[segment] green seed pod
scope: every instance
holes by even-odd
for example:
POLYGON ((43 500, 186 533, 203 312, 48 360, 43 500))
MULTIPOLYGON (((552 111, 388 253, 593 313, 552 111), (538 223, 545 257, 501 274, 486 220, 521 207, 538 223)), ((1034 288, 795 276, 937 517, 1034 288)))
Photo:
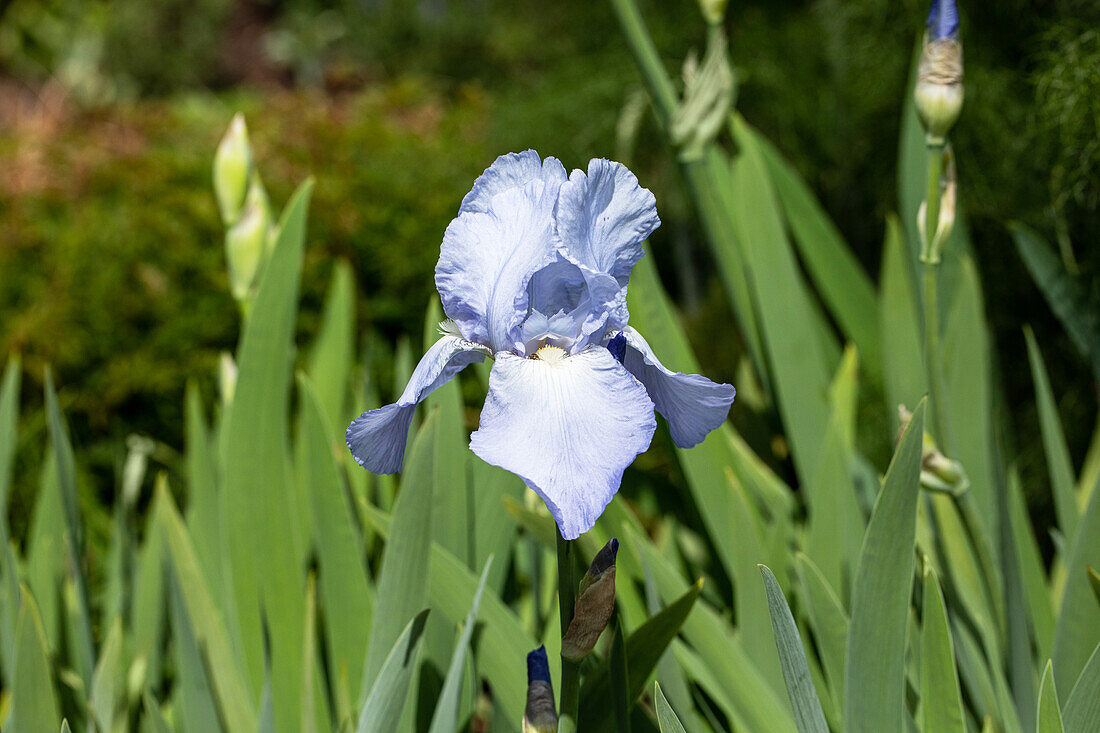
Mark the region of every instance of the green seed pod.
POLYGON ((615 562, 618 546, 617 539, 612 539, 595 557, 589 569, 582 578, 572 620, 562 639, 562 656, 577 663, 591 652, 613 613, 615 598, 615 562))
POLYGON ((253 159, 246 126, 243 116, 239 112, 234 118, 216 151, 213 167, 213 182, 216 196, 224 224, 230 227, 240 216, 248 190, 252 171, 253 159))

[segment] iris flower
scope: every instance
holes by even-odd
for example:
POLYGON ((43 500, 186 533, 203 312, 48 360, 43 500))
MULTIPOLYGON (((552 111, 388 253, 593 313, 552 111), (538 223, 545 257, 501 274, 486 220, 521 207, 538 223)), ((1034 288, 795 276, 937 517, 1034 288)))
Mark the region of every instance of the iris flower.
POLYGON ((732 386, 665 369, 640 333, 628 326, 626 296, 629 273, 643 254, 643 241, 659 226, 654 197, 623 164, 593 158, 586 171, 574 170, 570 176, 559 161, 530 151, 500 156, 474 183, 444 237, 434 277, 448 321, 441 325, 442 336, 423 356, 397 402, 362 414, 347 427, 347 445, 360 465, 377 474, 400 471, 415 405, 471 363, 494 358, 479 429, 471 435, 470 447, 482 460, 516 474, 544 500, 565 539, 574 539, 591 528, 619 488, 624 469, 649 446, 655 430, 654 408, 666 418, 675 444, 690 448, 724 422, 736 391, 732 386))

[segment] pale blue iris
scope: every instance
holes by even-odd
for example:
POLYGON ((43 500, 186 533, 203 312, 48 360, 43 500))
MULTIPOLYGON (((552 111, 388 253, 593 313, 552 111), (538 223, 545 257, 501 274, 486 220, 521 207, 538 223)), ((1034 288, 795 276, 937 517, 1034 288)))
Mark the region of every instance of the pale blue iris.
POLYGON ((959 22, 957 7, 954 0, 932 0, 927 25, 930 40, 935 41, 947 38, 957 38, 959 22))
POLYGON ((400 471, 414 406, 469 364, 493 357, 488 394, 477 431, 471 437, 471 449, 485 461, 515 473, 546 502, 565 539, 573 539, 591 528, 619 487, 623 471, 650 444, 655 428, 654 408, 668 420, 673 440, 682 447, 693 446, 724 421, 735 394, 733 386, 670 371, 661 365, 642 336, 627 325, 626 291, 629 274, 643 252, 643 242, 660 223, 652 196, 623 165, 598 158, 568 176, 560 162, 530 151, 502 156, 479 177, 445 233, 435 277, 445 313, 456 324, 423 357, 396 403, 363 414, 348 426, 347 443, 358 463, 377 474, 400 471))

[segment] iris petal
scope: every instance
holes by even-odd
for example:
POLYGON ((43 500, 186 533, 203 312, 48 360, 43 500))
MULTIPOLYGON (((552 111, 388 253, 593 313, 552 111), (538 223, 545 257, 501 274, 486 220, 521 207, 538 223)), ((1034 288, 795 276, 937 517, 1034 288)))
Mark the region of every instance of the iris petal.
POLYGON ((653 194, 640 186, 635 175, 621 164, 603 159, 592 159, 589 164, 587 173, 575 169, 561 189, 555 215, 555 230, 559 245, 570 259, 589 271, 610 275, 618 282, 621 292, 612 316, 613 326, 618 329, 625 325, 628 317, 625 302, 625 292, 630 272, 644 252, 642 244, 660 224, 653 194))
POLYGON ((490 373, 489 390, 478 430, 471 437, 471 449, 486 462, 519 475, 546 503, 565 539, 574 539, 591 528, 619 488, 624 469, 650 444, 655 428, 653 404, 641 383, 628 373, 604 347, 593 347, 552 364, 511 354, 499 354, 490 373))
POLYGON ((527 283, 535 272, 556 257, 551 228, 553 207, 557 197, 558 183, 537 178, 528 181, 521 187, 508 188, 495 194, 484 211, 464 210, 448 226, 442 245, 435 278, 445 313, 456 322, 465 339, 490 346, 493 351, 516 350, 519 339, 518 328, 527 313, 527 283))
POLYGON ((689 448, 701 442, 709 432, 720 426, 725 421, 736 392, 732 385, 715 383, 702 376, 673 372, 662 365, 644 338, 633 328, 627 327, 622 332, 625 343, 621 360, 626 369, 644 385, 656 408, 668 420, 672 440, 681 448, 689 448))
POLYGON ((557 159, 551 157, 541 160, 537 152, 532 149, 519 153, 511 153, 499 156, 493 164, 482 173, 475 182, 471 190, 464 198, 460 207, 460 212, 471 211, 485 212, 489 210, 495 195, 511 188, 521 188, 530 181, 537 179, 559 185, 567 179, 565 168, 557 159))
POLYGON ((455 336, 445 336, 436 342, 420 360, 404 391, 396 403, 365 412, 350 424, 346 432, 346 442, 356 461, 365 468, 376 474, 390 474, 401 470, 408 430, 417 404, 471 363, 483 361, 486 355, 485 349, 455 336))

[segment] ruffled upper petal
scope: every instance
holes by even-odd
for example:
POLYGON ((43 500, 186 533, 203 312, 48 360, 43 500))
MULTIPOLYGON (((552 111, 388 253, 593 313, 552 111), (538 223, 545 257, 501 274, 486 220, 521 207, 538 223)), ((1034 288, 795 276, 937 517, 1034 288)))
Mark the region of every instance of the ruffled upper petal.
POLYGON ((488 211, 495 195, 511 188, 522 187, 531 180, 539 179, 559 185, 567 179, 565 168, 556 158, 551 157, 541 160, 537 152, 532 149, 519 153, 509 153, 501 156, 477 178, 470 192, 464 197, 459 211, 488 211))
POLYGON ((635 329, 628 327, 621 332, 623 343, 619 343, 619 335, 607 346, 614 353, 621 353, 620 362, 644 385, 656 408, 668 420, 671 436, 680 448, 689 448, 701 442, 709 432, 724 423, 735 396, 735 388, 728 384, 718 384, 700 375, 691 375, 670 371, 661 364, 646 341, 635 329))
POLYGON ((436 269, 436 283, 446 315, 455 321, 466 339, 489 346, 494 351, 517 349, 518 329, 527 312, 527 283, 535 272, 556 257, 552 231, 552 214, 561 180, 535 177, 518 186, 497 190, 518 177, 529 165, 525 156, 516 156, 517 172, 499 162, 484 175, 490 179, 476 186, 470 208, 462 211, 447 228, 436 269))
POLYGON ((485 348, 454 336, 444 336, 433 345, 419 362, 402 394, 396 403, 365 412, 350 424, 346 432, 346 442, 356 461, 365 468, 376 474, 390 474, 401 470, 409 428, 416 405, 433 391, 447 382, 456 374, 471 363, 483 361, 486 355, 485 348))
POLYGON ((490 374, 489 389, 478 430, 471 437, 471 449, 486 462, 517 474, 545 500, 565 539, 574 539, 591 528, 618 489, 624 469, 650 444, 655 428, 653 404, 642 385, 603 347, 593 347, 554 363, 499 353, 490 374))
POLYGON ((594 271, 610 274, 624 286, 632 268, 643 254, 642 242, 660 225, 653 194, 640 186, 635 175, 621 164, 603 159, 592 159, 589 164, 587 173, 576 169, 561 189, 555 216, 556 233, 560 244, 574 261, 594 271))

